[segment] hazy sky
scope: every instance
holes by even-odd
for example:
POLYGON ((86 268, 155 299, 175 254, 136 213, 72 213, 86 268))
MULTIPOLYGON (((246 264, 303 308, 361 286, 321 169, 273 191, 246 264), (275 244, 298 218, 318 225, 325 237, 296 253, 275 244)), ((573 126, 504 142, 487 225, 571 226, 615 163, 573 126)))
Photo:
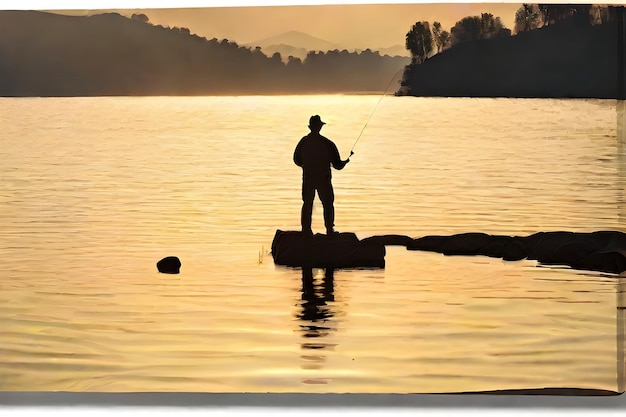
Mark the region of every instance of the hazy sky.
MULTIPOLYGON (((469 3, 449 4, 381 4, 296 6, 224 7, 181 9, 135 9, 121 10, 122 15, 137 12, 145 13, 152 23, 173 26, 190 28, 191 32, 209 38, 227 39, 243 44, 294 30, 304 32, 339 45, 344 48, 378 48, 404 43, 405 34, 416 21, 440 21, 446 30, 463 17, 489 12, 500 17, 507 27, 512 28, 515 12, 522 3, 469 3)), ((74 10, 71 14, 81 13, 74 10)))

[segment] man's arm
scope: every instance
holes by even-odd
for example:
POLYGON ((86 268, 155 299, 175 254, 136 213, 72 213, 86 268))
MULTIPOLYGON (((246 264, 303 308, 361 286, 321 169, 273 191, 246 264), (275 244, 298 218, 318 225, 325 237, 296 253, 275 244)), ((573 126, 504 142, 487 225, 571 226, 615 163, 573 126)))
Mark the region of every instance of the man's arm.
POLYGON ((346 164, 350 161, 349 158, 345 160, 341 160, 339 152, 336 146, 333 142, 329 141, 329 143, 331 150, 331 154, 332 158, 331 161, 332 165, 335 169, 340 170, 344 168, 346 164))

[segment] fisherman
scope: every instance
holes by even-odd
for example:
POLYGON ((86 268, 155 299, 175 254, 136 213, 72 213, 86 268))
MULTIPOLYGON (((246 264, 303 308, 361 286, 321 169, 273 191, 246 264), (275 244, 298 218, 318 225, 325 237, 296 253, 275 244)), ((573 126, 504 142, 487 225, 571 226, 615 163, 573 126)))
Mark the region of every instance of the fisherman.
POLYGON ((309 125, 310 133, 302 138, 296 146, 293 158, 295 164, 301 167, 303 171, 302 194, 303 204, 301 212, 302 233, 312 237, 312 211, 316 189, 323 206, 324 221, 328 237, 337 233, 334 229, 334 193, 331 180, 331 166, 338 170, 342 169, 351 159, 341 160, 339 152, 335 144, 327 138, 321 135, 320 131, 324 124, 319 115, 310 116, 309 125))

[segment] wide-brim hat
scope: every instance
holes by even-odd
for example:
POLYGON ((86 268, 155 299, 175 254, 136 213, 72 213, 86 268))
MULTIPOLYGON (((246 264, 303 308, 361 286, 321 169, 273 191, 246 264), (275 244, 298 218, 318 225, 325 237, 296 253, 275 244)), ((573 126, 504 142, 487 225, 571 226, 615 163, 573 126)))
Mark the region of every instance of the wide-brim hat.
POLYGON ((314 115, 310 117, 309 124, 310 127, 315 126, 321 126, 325 124, 327 124, 326 123, 322 121, 320 116, 318 115, 314 115))

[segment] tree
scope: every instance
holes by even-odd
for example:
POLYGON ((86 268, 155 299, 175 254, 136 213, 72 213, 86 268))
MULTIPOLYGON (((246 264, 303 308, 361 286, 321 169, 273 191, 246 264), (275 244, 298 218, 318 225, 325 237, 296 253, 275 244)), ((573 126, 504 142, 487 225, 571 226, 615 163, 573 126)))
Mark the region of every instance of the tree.
POLYGON ((450 39, 450 35, 448 31, 443 30, 440 22, 434 22, 433 25, 433 31, 432 29, 434 41, 437 48, 437 53, 441 52, 441 51, 447 47, 450 39))
POLYGON ((499 17, 495 17, 489 13, 482 13, 480 17, 476 16, 466 17, 459 21, 455 25, 451 30, 451 44, 455 45, 461 42, 483 39, 488 39, 511 36, 511 31, 505 27, 499 17))
POLYGON ((480 39, 489 39, 507 36, 510 36, 510 30, 505 28, 499 17, 495 17, 490 13, 481 13, 480 35, 480 39))
POLYGON ((149 22, 149 18, 144 14, 138 14, 134 13, 133 15, 132 13, 131 19, 140 21, 144 23, 148 23, 149 22))
POLYGON ((518 33, 532 30, 540 27, 541 19, 541 15, 538 8, 537 4, 527 4, 525 3, 518 9, 515 15, 515 32, 518 33))
POLYGON ((541 15, 544 27, 570 17, 574 15, 575 10, 572 5, 562 4, 539 4, 538 9, 541 15))
POLYGON ((405 46, 411 53, 413 61, 421 64, 431 53, 433 49, 433 37, 431 32, 429 23, 425 21, 423 22, 416 22, 411 29, 406 35, 406 41, 405 46))
POLYGON ((575 4, 571 7, 572 9, 573 17, 577 19, 580 23, 587 24, 592 24, 594 20, 593 9, 593 5, 589 4, 575 4))
POLYGON ((455 45, 462 42, 470 41, 480 39, 481 27, 481 19, 477 16, 472 16, 470 17, 466 17, 461 20, 454 25, 451 29, 451 44, 455 45))
POLYGON ((301 68, 303 64, 301 59, 290 55, 288 58, 287 65, 286 63, 287 68, 292 68, 290 69, 297 68, 301 68))
POLYGON ((590 9, 589 14, 590 12, 590 20, 592 24, 602 24, 604 21, 603 6, 597 4, 593 4, 590 9))
POLYGON ((442 46, 442 49, 445 49, 449 47, 450 46, 451 38, 450 33, 446 31, 442 31, 442 32, 440 35, 440 42, 442 46))
POLYGON ((282 62, 282 57, 280 53, 279 52, 275 52, 271 57, 272 61, 278 63, 278 62, 282 62))
POLYGON ((436 21, 433 23, 433 27, 432 32, 435 44, 437 47, 437 53, 441 52, 442 47, 440 44, 440 38, 442 30, 443 30, 440 22, 436 21))

